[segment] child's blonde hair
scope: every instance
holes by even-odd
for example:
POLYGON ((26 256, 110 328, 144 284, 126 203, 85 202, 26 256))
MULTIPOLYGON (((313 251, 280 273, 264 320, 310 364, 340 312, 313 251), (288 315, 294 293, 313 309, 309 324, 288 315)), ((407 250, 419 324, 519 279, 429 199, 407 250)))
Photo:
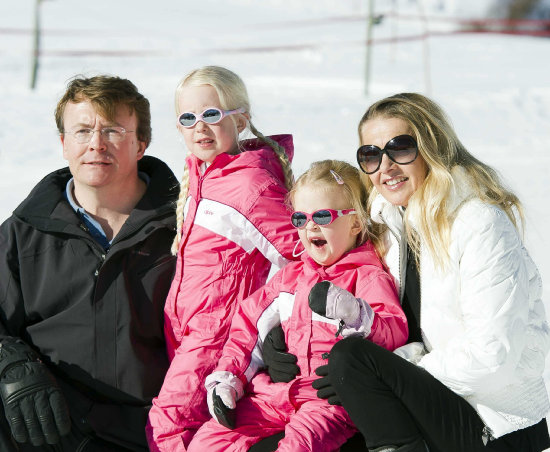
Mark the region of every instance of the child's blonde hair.
MULTIPOLYGON (((184 88, 191 86, 211 85, 218 93, 221 109, 228 110, 243 108, 248 116, 248 127, 255 136, 272 148, 278 157, 284 173, 286 186, 289 190, 293 182, 293 176, 290 161, 283 147, 275 141, 259 132, 251 122, 250 103, 245 84, 237 74, 225 68, 218 66, 207 66, 191 71, 178 85, 175 94, 175 102, 176 114, 180 115, 179 101, 184 88)), ((189 167, 185 165, 184 172, 180 186, 180 192, 176 206, 177 224, 177 233, 171 248, 172 253, 176 256, 181 238, 181 233, 184 217, 183 213, 188 191, 189 175, 189 167)), ((239 133, 235 125, 235 141, 238 146, 239 133)), ((234 121, 233 116, 229 117, 234 121)))
POLYGON ((361 233, 358 237, 356 246, 363 244, 366 240, 370 239, 373 243, 378 251, 381 244, 381 237, 375 235, 372 229, 367 210, 368 192, 358 169, 347 162, 336 160, 325 160, 312 163, 309 169, 299 177, 287 196, 287 202, 292 205, 296 193, 302 186, 316 185, 332 189, 339 190, 344 198, 349 202, 349 207, 355 210, 356 214, 361 226, 361 233))

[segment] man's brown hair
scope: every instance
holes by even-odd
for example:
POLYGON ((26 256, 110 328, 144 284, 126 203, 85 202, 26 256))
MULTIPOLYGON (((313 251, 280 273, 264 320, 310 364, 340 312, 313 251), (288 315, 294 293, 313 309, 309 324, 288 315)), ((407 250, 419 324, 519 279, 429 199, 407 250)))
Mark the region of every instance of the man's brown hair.
POLYGON ((96 108, 99 114, 110 121, 114 121, 117 108, 121 105, 126 105, 131 113, 135 113, 137 120, 137 126, 136 135, 139 141, 145 142, 147 147, 150 143, 152 135, 150 108, 149 102, 137 89, 131 81, 114 76, 100 75, 92 77, 77 76, 69 82, 65 93, 58 103, 55 112, 56 125, 60 134, 64 133, 63 115, 68 102, 78 103, 88 100, 96 108))

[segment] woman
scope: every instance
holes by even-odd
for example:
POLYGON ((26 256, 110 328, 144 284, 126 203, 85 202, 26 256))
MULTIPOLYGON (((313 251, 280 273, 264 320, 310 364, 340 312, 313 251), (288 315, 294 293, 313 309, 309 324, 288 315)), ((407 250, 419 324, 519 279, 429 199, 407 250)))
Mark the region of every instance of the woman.
POLYGON ((356 154, 361 168, 367 174, 366 183, 371 189, 369 204, 372 220, 386 230, 386 262, 400 285, 411 331, 408 344, 397 350, 395 355, 353 338, 332 349, 327 376, 314 384, 326 393, 326 383, 333 383, 335 393, 365 437, 369 450, 430 451, 522 450, 539 451, 550 445, 544 417, 550 408, 542 375, 549 342, 549 332, 541 299, 541 279, 522 242, 515 224, 522 211, 518 199, 503 187, 494 170, 474 158, 461 144, 444 113, 434 102, 419 94, 400 94, 377 102, 368 109, 359 124, 360 147, 356 154))
POLYGON ((420 94, 399 94, 377 102, 368 109, 359 123, 360 146, 356 156, 371 192, 369 203, 372 220, 383 235, 382 253, 391 272, 398 282, 403 306, 409 321, 409 343, 392 353, 360 338, 351 337, 338 342, 331 351, 328 364, 316 370, 322 378, 313 383, 320 397, 343 405, 364 437, 369 451, 429 452, 500 451, 541 451, 550 445, 545 417, 550 407, 542 376, 549 345, 549 331, 541 298, 542 286, 538 271, 522 244, 516 222, 522 220, 520 200, 503 187, 495 171, 472 156, 459 141, 446 116, 437 104, 420 94))

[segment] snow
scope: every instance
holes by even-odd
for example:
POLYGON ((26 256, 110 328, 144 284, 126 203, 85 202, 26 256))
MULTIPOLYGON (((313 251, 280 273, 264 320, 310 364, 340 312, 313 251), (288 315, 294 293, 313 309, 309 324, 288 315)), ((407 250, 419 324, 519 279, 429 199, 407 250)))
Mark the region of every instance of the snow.
POLYGON ((206 64, 224 65, 238 73, 248 85, 254 123, 265 134, 293 132, 295 139, 294 173, 301 174, 314 159, 337 158, 353 162, 358 141, 356 127, 365 108, 375 100, 397 92, 419 91, 437 100, 449 114, 462 141, 474 155, 496 168, 524 203, 526 215, 525 241, 545 281, 544 300, 550 301, 550 241, 548 237, 550 184, 547 178, 550 167, 550 39, 494 34, 449 34, 389 43, 378 40, 400 36, 419 36, 426 30, 449 32, 456 29, 455 22, 446 19, 456 17, 482 18, 495 2, 484 0, 425 0, 422 10, 416 0, 376 1, 376 13, 399 13, 401 18, 389 14, 374 28, 369 89, 365 92, 366 27, 367 1, 304 0, 297 2, 274 0, 177 1, 103 0, 76 2, 68 0, 43 1, 41 6, 42 54, 36 90, 30 90, 33 14, 34 0, 0 3, 0 220, 5 219, 38 181, 49 171, 65 166, 53 116, 55 106, 68 80, 76 74, 110 73, 131 79, 150 100, 152 109, 153 141, 147 152, 166 161, 178 176, 182 175, 185 150, 174 126, 173 91, 179 80, 192 69, 206 64), (428 22, 410 19, 423 11, 428 22))

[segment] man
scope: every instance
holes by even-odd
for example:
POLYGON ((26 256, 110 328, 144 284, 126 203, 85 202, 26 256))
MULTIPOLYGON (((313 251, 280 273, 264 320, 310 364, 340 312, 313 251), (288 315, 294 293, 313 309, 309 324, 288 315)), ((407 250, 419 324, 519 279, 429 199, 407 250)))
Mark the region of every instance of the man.
POLYGON ((175 232, 175 203, 179 185, 170 169, 157 158, 143 156, 151 138, 149 102, 130 81, 116 77, 97 76, 72 80, 57 106, 55 115, 65 158, 70 166, 46 176, 0 228, 0 394, 0 407, 0 451, 147 451, 144 429, 152 398, 158 393, 168 366, 163 333, 163 305, 172 279, 175 263, 170 248, 175 232))

